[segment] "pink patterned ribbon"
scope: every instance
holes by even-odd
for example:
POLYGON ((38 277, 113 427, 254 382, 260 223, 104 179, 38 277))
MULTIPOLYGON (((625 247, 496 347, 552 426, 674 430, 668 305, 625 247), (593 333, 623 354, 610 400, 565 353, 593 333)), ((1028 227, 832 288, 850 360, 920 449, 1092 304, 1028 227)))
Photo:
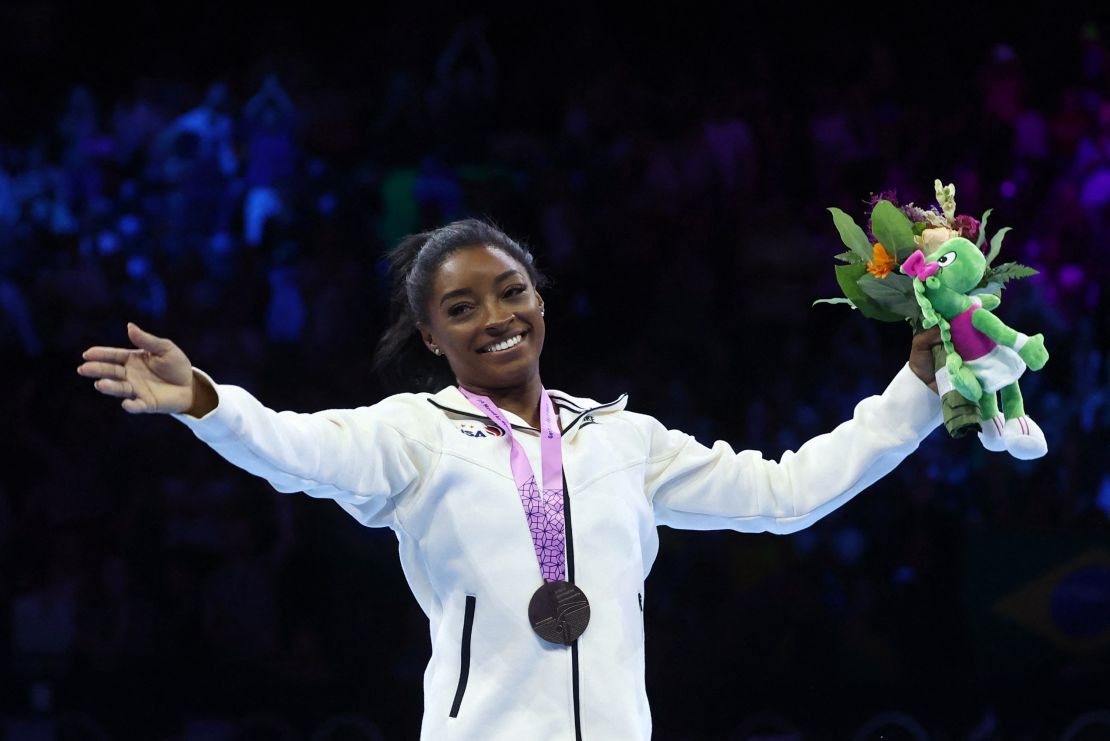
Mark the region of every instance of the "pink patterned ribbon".
POLYGON ((565 527, 562 476, 561 435, 551 400, 546 390, 541 387, 540 410, 541 414, 540 433, 542 476, 543 489, 539 489, 534 472, 522 445, 514 438, 511 425, 500 410, 489 398, 474 394, 459 386, 460 392, 475 405, 484 410, 489 417, 504 430, 510 444, 510 466, 527 520, 543 579, 547 582, 565 580, 565 527))

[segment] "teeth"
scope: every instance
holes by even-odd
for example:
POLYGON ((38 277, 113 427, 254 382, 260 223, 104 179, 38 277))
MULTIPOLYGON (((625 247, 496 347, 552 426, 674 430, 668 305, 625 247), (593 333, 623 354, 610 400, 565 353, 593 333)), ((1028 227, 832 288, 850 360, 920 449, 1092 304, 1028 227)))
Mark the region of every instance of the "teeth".
POLYGON ((496 352, 508 349, 522 342, 523 334, 522 334, 501 342, 484 347, 482 352, 496 352))

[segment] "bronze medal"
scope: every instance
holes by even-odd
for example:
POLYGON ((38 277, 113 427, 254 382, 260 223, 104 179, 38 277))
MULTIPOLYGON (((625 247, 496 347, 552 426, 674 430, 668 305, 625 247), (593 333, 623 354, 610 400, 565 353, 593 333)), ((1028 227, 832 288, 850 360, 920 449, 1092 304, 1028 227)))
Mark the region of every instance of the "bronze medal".
POLYGON ((565 581, 550 581, 542 585, 534 594, 529 603, 528 612, 532 627, 539 636, 548 642, 570 645, 586 630, 590 619, 590 606, 585 594, 575 585, 565 581))

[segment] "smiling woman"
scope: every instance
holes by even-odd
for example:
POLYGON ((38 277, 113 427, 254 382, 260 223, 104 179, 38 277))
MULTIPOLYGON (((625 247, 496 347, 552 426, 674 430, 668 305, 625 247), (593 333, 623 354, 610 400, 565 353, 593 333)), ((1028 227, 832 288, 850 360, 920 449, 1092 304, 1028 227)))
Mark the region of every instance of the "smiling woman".
POLYGON ((395 532, 406 579, 430 623, 432 655, 424 677, 423 739, 649 739, 652 728, 644 678, 644 583, 658 552, 657 526, 783 533, 799 530, 828 514, 897 465, 941 420, 939 399, 931 387, 934 332, 917 335, 908 362, 882 393, 859 402, 851 419, 773 462, 751 449, 737 453, 723 441, 708 447, 646 415, 626 410, 626 396, 603 404, 542 386, 539 363, 545 335, 543 280, 528 251, 490 224, 469 219, 405 239, 392 256, 392 324, 378 346, 376 364, 383 373, 414 388, 365 407, 301 414, 269 410, 241 387, 216 383, 171 342, 128 325, 134 348, 89 348, 78 371, 130 412, 170 412, 225 459, 269 481, 276 490, 332 499, 365 526, 389 527, 395 532))

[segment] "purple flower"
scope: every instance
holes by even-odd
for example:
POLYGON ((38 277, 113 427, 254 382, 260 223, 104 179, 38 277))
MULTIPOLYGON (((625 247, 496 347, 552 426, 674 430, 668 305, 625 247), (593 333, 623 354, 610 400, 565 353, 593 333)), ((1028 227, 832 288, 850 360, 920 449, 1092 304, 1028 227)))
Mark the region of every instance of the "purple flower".
POLYGON ((872 193, 868 202, 872 210, 880 200, 886 200, 890 202, 895 206, 899 206, 898 198, 896 189, 890 189, 876 194, 872 193))
POLYGON ((967 215, 957 215, 953 220, 953 228, 958 232, 960 236, 973 242, 977 241, 980 229, 980 222, 976 219, 967 215))

